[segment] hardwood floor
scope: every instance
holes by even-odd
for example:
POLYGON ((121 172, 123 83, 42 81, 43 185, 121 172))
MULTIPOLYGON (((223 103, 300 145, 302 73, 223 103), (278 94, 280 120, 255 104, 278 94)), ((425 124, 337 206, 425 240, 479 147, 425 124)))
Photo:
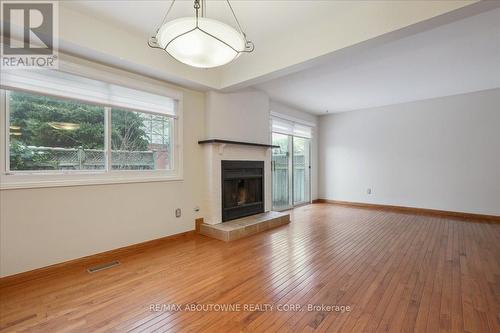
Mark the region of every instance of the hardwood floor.
POLYGON ((0 331, 61 332, 149 332, 153 331, 262 332, 371 332, 378 331, 401 332, 500 332, 500 224, 464 221, 378 210, 361 209, 325 204, 303 206, 293 211, 291 224, 252 237, 228 243, 197 235, 169 241, 141 252, 120 257, 121 266, 91 274, 79 265, 60 273, 0 289, 0 331), (186 311, 186 306, 231 306, 237 311, 186 311), (162 304, 180 304, 182 311, 154 311, 151 306, 157 304, 161 310, 162 304), (321 308, 321 304, 350 307, 350 311, 321 308), (261 305, 261 311, 244 308, 245 304, 261 305), (296 304, 302 307, 294 311, 279 311, 296 304), (264 311, 263 307, 272 305, 272 311, 264 311), (308 305, 317 306, 309 311, 308 305))

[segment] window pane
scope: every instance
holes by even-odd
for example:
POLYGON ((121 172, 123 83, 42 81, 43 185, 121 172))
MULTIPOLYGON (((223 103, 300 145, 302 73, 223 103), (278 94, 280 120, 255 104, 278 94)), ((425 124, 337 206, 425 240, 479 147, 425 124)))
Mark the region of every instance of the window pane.
POLYGON ((310 144, 309 139, 298 137, 293 137, 293 180, 294 204, 304 203, 309 201, 310 175, 309 169, 310 161, 310 144))
POLYGON ((272 149, 272 161, 273 165, 272 170, 272 187, 273 209, 280 210, 291 206, 291 196, 289 192, 291 187, 291 174, 289 168, 289 157, 290 159, 289 149, 291 136, 277 133, 272 133, 272 144, 281 147, 272 149))
POLYGON ((160 170, 171 169, 171 155, 172 151, 171 146, 172 120, 168 117, 159 115, 155 115, 118 109, 112 109, 112 169, 131 170, 160 170))
POLYGON ((79 102, 13 91, 8 94, 9 111, 10 163, 10 171, 37 170, 93 170, 105 168, 104 147, 104 108, 79 102))

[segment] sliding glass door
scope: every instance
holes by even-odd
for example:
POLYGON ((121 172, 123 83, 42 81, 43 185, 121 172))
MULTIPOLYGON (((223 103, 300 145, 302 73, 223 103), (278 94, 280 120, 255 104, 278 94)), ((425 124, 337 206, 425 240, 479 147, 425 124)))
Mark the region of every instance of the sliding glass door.
POLYGON ((272 144, 281 147, 272 149, 272 190, 273 210, 283 210, 292 207, 292 197, 291 193, 292 183, 292 174, 290 170, 290 165, 291 157, 290 153, 292 146, 292 141, 290 135, 276 133, 272 133, 272 144))
POLYGON ((282 210, 290 208, 296 205, 307 203, 310 201, 310 141, 309 139, 286 134, 276 133, 272 132, 272 144, 280 147, 272 149, 272 180, 273 210, 282 210))

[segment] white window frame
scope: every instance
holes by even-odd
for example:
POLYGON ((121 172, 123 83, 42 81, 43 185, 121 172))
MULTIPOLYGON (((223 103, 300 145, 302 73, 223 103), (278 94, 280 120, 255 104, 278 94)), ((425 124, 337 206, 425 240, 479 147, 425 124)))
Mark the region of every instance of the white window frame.
MULTIPOLYGON (((104 107, 105 117, 105 150, 106 166, 104 170, 48 170, 10 171, 9 126, 9 107, 7 90, 0 89, 0 141, 0 189, 12 189, 69 186, 148 182, 167 181, 183 181, 183 151, 182 146, 183 130, 182 94, 172 90, 170 95, 175 99, 176 116, 171 118, 173 126, 172 163, 172 168, 167 170, 111 170, 110 146, 111 128, 111 107, 104 107)), ((171 90, 164 87, 150 87, 163 92, 171 90)), ((151 82, 140 82, 142 86, 147 85, 151 86, 151 82)), ((139 110, 135 112, 147 113, 139 110)), ((115 78, 120 77, 115 74, 115 78)))

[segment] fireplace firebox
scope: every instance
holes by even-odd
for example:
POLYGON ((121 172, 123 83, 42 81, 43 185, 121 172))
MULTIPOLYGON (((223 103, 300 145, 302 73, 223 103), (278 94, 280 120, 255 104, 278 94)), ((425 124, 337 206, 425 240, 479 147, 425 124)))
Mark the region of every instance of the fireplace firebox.
POLYGON ((223 160, 221 165, 222 173, 222 221, 225 222, 238 218, 264 212, 264 161, 245 161, 223 160))

